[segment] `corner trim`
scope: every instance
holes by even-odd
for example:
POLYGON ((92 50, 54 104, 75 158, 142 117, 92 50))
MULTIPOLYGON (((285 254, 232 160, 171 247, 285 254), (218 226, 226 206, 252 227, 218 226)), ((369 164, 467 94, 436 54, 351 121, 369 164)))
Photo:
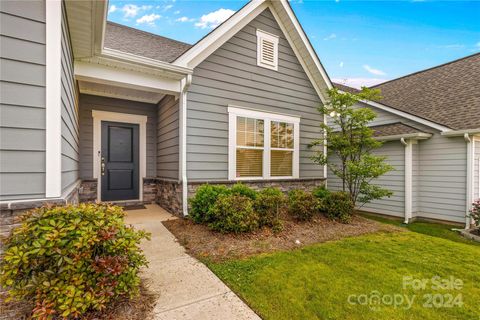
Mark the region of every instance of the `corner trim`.
POLYGON ((56 198, 61 196, 62 187, 61 174, 61 144, 62 140, 61 131, 61 60, 62 49, 61 47, 62 37, 62 1, 46 1, 46 85, 45 89, 46 93, 46 155, 45 194, 46 198, 56 198))

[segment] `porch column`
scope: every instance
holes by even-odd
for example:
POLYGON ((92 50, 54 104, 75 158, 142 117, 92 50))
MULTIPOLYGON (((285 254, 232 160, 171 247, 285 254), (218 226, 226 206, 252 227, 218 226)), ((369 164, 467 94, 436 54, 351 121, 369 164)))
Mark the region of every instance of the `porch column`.
POLYGON ((413 195, 413 140, 411 139, 406 140, 403 138, 400 140, 405 147, 405 158, 404 162, 405 162, 404 166, 405 176, 404 196, 405 204, 405 214, 404 223, 408 224, 412 217, 413 195))

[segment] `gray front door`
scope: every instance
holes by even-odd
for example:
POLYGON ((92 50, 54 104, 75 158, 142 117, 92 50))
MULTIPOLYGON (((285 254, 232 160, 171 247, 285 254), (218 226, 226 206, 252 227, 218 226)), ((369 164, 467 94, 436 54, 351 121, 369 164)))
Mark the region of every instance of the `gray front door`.
POLYGON ((139 199, 139 126, 135 124, 102 121, 101 131, 102 135, 101 140, 102 148, 101 161, 101 195, 102 201, 110 201, 139 199))

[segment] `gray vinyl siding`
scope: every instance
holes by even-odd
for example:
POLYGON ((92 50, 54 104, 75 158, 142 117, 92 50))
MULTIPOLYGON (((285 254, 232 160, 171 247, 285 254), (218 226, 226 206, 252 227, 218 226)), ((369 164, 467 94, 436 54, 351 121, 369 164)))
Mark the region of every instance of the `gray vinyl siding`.
POLYGON ((473 149, 474 154, 473 159, 473 185, 474 183, 473 190, 473 199, 475 200, 480 199, 480 137, 473 139, 474 142, 473 149))
POLYGON ((73 70, 73 56, 68 26, 64 3, 62 6, 62 50, 61 65, 62 69, 61 78, 61 102, 62 106, 61 115, 61 133, 62 137, 61 142, 61 169, 62 193, 78 180, 79 176, 79 137, 77 93, 73 70))
POLYGON ((419 208, 420 204, 419 198, 420 184, 420 160, 419 162, 420 154, 420 150, 418 142, 417 144, 413 144, 412 149, 412 216, 414 217, 418 215, 419 208))
MULTIPOLYGON (((404 183, 405 177, 404 164, 405 155, 404 146, 398 141, 393 141, 389 142, 386 142, 381 148, 374 151, 374 155, 387 156, 386 162, 393 166, 394 170, 387 173, 376 180, 373 183, 381 186, 393 192, 393 195, 389 198, 377 200, 363 206, 361 210, 378 213, 386 214, 396 216, 403 216, 405 208, 404 191, 404 183)), ((329 170, 328 183, 328 189, 337 191, 342 189, 342 184, 341 179, 338 178, 329 170)))
POLYGON ((179 174, 179 100, 174 97, 169 95, 162 99, 158 105, 158 116, 157 121, 158 125, 157 130, 157 177, 178 180, 179 174))
POLYGON ((466 187, 466 144, 463 137, 458 137, 450 138, 436 134, 432 138, 420 142, 420 156, 419 160, 420 170, 419 180, 420 184, 419 189, 419 193, 420 203, 418 215, 424 217, 461 222, 465 221, 466 187))
MULTIPOLYGON (((463 137, 450 138, 441 135, 438 131, 415 122, 373 107, 369 107, 377 113, 377 117, 370 125, 379 125, 397 122, 401 122, 417 128, 422 131, 434 134, 430 139, 418 141, 413 147, 413 217, 420 217, 459 222, 463 222, 465 218, 466 188, 466 144, 463 137)), ((404 167, 396 169, 395 173, 387 174, 388 181, 383 181, 382 177, 379 182, 386 187, 394 191, 394 196, 389 199, 385 199, 363 208, 364 210, 399 216, 404 214, 404 175, 404 167)), ((399 159, 400 152, 404 158, 404 148, 398 141, 387 143, 375 152, 381 155, 385 155, 390 159, 395 158, 396 167, 400 166, 404 160, 399 159), (388 146, 396 142, 400 147, 397 151, 388 146)), ((338 188, 338 182, 330 173, 328 180, 328 186, 333 189, 338 188)))
POLYGON ((303 69, 270 11, 266 10, 246 26, 194 69, 192 84, 188 92, 187 115, 187 172, 189 180, 228 180, 228 104, 268 112, 273 112, 300 116, 300 177, 323 177, 323 168, 315 164, 309 159, 314 153, 308 149, 308 144, 322 135, 319 125, 323 118, 317 109, 321 102, 303 69), (257 66, 256 39, 257 28, 280 36, 278 71, 271 70, 257 66))
POLYGON ((0 153, 0 200, 8 200, 40 198, 45 197, 45 61, 45 1, 0 1, 0 153))
POLYGON ((156 130, 157 126, 157 105, 139 102, 111 98, 80 94, 79 106, 80 112, 80 117, 79 121, 80 127, 80 179, 89 179, 93 178, 93 125, 92 110, 114 112, 130 114, 143 115, 147 116, 146 133, 147 146, 146 147, 146 171, 147 177, 156 177, 156 146, 157 134, 156 130))

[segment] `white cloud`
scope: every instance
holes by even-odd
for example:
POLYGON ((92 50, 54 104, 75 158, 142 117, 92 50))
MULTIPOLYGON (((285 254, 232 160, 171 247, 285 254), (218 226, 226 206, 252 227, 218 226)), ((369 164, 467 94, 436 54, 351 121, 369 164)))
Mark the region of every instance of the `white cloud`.
POLYGON ((386 75, 386 73, 384 71, 370 67, 369 65, 363 65, 363 68, 370 73, 376 75, 386 75))
POLYGON ((181 22, 191 22, 195 20, 193 18, 189 18, 185 16, 183 16, 179 18, 174 21, 181 22))
POLYGON ((131 17, 135 17, 138 13, 140 9, 141 8, 136 5, 132 4, 127 4, 126 6, 125 4, 121 10, 123 11, 125 19, 126 18, 131 17))
POLYGON ((108 14, 115 12, 117 9, 118 8, 114 5, 112 5, 109 7, 108 14))
POLYGON ((202 16, 199 20, 199 22, 195 23, 195 26, 202 29, 209 28, 213 29, 219 25, 228 18, 235 13, 235 11, 228 9, 226 9, 222 8, 218 10, 207 14, 202 16))
POLYGON ((174 5, 169 4, 171 5, 166 5, 163 9, 163 11, 166 11, 174 7, 172 6, 174 5))
POLYGON ((335 39, 337 36, 335 33, 333 33, 323 39, 324 40, 328 41, 329 40, 335 39))
POLYGON ((336 83, 344 84, 344 85, 359 89, 363 86, 370 87, 381 83, 387 81, 387 79, 371 78, 332 78, 332 81, 336 83))
POLYGON ((152 14, 142 16, 142 17, 136 20, 137 23, 140 24, 147 23, 151 25, 153 25, 155 20, 157 20, 161 18, 161 16, 157 14, 152 13, 152 14))
POLYGON ((180 14, 180 10, 177 10, 173 13, 176 15, 180 14))
POLYGON ((138 6, 134 4, 127 4, 123 6, 121 10, 124 14, 124 16, 125 18, 136 17, 140 11, 144 11, 149 10, 153 8, 154 7, 150 5, 146 5, 138 6))
POLYGON ((342 62, 340 62, 339 66, 341 67, 339 68, 343 68, 344 64, 343 60, 342 62))

